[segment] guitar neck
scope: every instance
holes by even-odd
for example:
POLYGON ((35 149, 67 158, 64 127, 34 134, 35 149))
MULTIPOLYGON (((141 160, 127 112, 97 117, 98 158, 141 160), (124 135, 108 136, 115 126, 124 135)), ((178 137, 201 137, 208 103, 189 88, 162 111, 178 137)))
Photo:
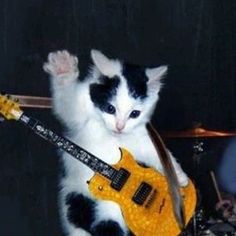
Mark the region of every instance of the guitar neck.
POLYGON ((24 114, 22 114, 18 120, 31 129, 38 135, 44 139, 48 141, 58 148, 62 149, 94 171, 102 175, 110 180, 112 180, 118 171, 114 168, 93 155, 66 138, 60 136, 53 131, 45 127, 41 122, 36 119, 29 117, 24 114))

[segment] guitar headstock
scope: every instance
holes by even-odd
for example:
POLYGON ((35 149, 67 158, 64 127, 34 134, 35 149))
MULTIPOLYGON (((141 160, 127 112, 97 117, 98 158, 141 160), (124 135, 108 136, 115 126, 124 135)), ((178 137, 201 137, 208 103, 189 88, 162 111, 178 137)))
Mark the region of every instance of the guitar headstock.
POLYGON ((18 120, 23 112, 20 108, 18 103, 10 98, 9 96, 1 95, 0 93, 0 115, 2 115, 5 119, 10 120, 18 120))

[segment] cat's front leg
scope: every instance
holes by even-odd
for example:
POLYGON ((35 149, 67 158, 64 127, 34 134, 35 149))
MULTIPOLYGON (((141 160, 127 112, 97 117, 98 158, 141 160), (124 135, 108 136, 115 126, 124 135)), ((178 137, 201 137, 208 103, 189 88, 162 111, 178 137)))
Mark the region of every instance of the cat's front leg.
POLYGON ((48 60, 43 66, 44 71, 50 75, 51 89, 52 95, 53 111, 57 116, 66 126, 70 128, 76 125, 83 125, 85 118, 86 112, 80 110, 86 106, 84 100, 86 96, 83 96, 84 90, 79 88, 79 83, 77 79, 79 74, 78 65, 78 59, 67 51, 65 50, 61 51, 53 52, 48 55, 48 60), (80 115, 78 118, 78 113, 80 115))

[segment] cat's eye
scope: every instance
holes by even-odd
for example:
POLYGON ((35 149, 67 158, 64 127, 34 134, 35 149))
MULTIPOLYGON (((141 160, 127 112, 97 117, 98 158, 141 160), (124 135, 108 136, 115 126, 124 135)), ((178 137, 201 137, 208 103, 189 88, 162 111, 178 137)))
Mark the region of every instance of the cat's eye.
POLYGON ((134 119, 138 117, 139 116, 141 112, 138 110, 134 110, 130 113, 129 117, 134 119))
POLYGON ((110 114, 115 114, 116 110, 114 106, 110 104, 107 104, 106 108, 105 109, 106 112, 110 114))

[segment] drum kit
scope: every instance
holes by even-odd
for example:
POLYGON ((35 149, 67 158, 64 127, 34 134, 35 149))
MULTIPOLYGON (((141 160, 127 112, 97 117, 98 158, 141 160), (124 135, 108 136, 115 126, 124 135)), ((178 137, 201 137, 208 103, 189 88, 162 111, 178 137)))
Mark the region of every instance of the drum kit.
MULTIPOLYGON (((218 202, 215 208, 218 217, 214 218, 209 218, 205 216, 204 207, 201 206, 201 191, 197 188, 197 193, 199 196, 199 201, 197 209, 195 214, 192 220, 187 228, 180 236, 236 236, 236 199, 233 204, 232 201, 226 200, 222 197, 213 171, 210 171, 210 174, 215 191, 217 196, 218 202)), ((200 155, 203 151, 203 143, 202 139, 209 138, 230 137, 236 136, 236 132, 229 132, 214 130, 209 130, 202 128, 200 124, 197 124, 194 128, 183 131, 167 132, 160 133, 165 140, 171 138, 176 139, 183 138, 192 139, 195 141, 193 147, 193 164, 195 167, 195 171, 198 172, 199 170, 197 167, 199 163, 198 155, 200 155)))
MULTIPOLYGON (((199 196, 199 202, 197 207, 196 212, 192 220, 185 231, 180 236, 236 236, 236 199, 234 207, 227 205, 226 209, 235 209, 230 212, 230 217, 225 217, 222 213, 218 218, 210 219, 206 219, 204 209, 201 205, 201 194, 197 187, 197 193, 199 196)), ((202 139, 209 138, 230 137, 236 136, 236 132, 229 132, 213 130, 208 130, 201 127, 201 124, 196 124, 194 128, 182 131, 166 132, 161 133, 161 136, 165 139, 176 139, 183 138, 192 139, 195 141, 193 147, 193 164, 196 172, 200 171, 199 170, 198 166, 199 164, 199 160, 198 156, 203 152, 203 143, 202 139)), ((14 99, 18 100, 20 107, 46 109, 51 108, 51 98, 47 97, 42 97, 19 95, 9 95, 14 99)), ((224 204, 228 202, 223 199, 220 192, 213 172, 211 172, 212 182, 216 192, 219 201, 217 202, 216 210, 221 211, 221 210, 225 211, 225 207, 224 204)))

